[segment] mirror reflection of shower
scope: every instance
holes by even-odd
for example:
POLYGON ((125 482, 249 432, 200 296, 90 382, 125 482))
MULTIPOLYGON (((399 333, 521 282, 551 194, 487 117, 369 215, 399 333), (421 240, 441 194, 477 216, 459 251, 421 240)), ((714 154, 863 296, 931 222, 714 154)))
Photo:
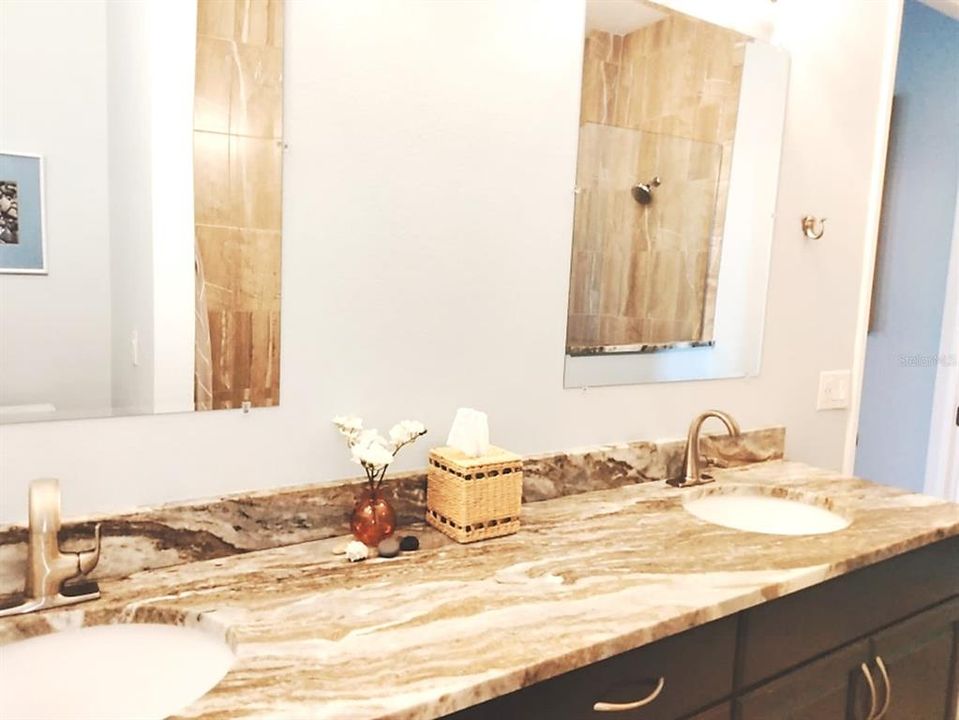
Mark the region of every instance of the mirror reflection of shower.
POLYGON ((733 146, 745 58, 752 41, 748 36, 672 10, 650 0, 585 0, 587 17, 584 35, 575 200, 566 347, 569 355, 670 351, 679 343, 707 343, 713 340, 717 287, 733 146))
POLYGON ((641 205, 647 205, 651 203, 653 199, 653 189, 661 186, 661 177, 655 176, 646 183, 642 183, 635 185, 631 188, 631 193, 634 200, 641 205))

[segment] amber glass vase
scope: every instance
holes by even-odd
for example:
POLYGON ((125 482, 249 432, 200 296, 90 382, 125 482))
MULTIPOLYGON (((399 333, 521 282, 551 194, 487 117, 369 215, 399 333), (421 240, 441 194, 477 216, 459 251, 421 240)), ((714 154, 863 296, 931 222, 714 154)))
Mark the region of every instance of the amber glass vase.
POLYGON ((396 519, 395 512, 382 490, 366 488, 362 491, 357 500, 351 516, 350 527, 355 537, 368 546, 375 547, 383 539, 393 534, 396 527, 396 519))

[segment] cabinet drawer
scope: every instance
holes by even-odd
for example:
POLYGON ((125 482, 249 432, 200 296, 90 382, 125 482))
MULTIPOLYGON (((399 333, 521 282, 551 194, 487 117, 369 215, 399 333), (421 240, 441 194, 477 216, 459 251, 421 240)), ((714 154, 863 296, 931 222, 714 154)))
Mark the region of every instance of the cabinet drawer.
POLYGON ((752 609, 743 614, 744 640, 741 655, 741 686, 748 687, 814 658, 826 649, 838 647, 870 633, 901 618, 959 594, 959 538, 953 538, 888 560, 752 609))
POLYGON ((842 720, 859 720, 868 717, 870 704, 865 677, 860 675, 860 665, 869 659, 869 641, 863 640, 793 671, 750 692, 737 699, 738 720, 842 720))
POLYGON ((449 716, 458 720, 502 720, 506 718, 546 718, 556 720, 676 720, 729 697, 732 692, 737 619, 733 617, 720 620, 565 674, 449 716), (628 703, 647 696, 654 690, 660 677, 664 680, 663 690, 649 705, 631 711, 599 712, 592 709, 595 702, 628 703))

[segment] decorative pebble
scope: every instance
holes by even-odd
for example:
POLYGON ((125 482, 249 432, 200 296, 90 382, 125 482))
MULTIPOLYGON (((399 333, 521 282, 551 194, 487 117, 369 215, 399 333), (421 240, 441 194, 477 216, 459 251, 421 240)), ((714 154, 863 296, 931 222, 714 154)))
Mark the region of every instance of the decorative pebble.
POLYGON ((335 555, 342 555, 346 553, 348 543, 344 542, 340 543, 333 547, 332 552, 335 555))
POLYGON ((409 535, 402 538, 399 543, 399 549, 403 551, 415 551, 419 549, 419 539, 415 536, 409 535))
POLYGON ((391 536, 384 539, 378 544, 377 549, 380 557, 389 558, 397 556, 400 551, 400 541, 391 536))
POLYGON ((359 541, 352 541, 345 547, 345 552, 347 559, 351 562, 356 562, 364 560, 369 556, 369 549, 365 544, 359 541))

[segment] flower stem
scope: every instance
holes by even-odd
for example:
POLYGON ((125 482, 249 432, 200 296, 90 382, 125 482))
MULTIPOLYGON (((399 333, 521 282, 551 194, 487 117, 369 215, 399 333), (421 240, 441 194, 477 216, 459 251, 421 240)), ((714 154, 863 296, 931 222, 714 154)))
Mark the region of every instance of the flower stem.
POLYGON ((378 481, 374 489, 374 492, 380 489, 384 480, 385 476, 389 466, 384 466, 380 473, 378 481))

